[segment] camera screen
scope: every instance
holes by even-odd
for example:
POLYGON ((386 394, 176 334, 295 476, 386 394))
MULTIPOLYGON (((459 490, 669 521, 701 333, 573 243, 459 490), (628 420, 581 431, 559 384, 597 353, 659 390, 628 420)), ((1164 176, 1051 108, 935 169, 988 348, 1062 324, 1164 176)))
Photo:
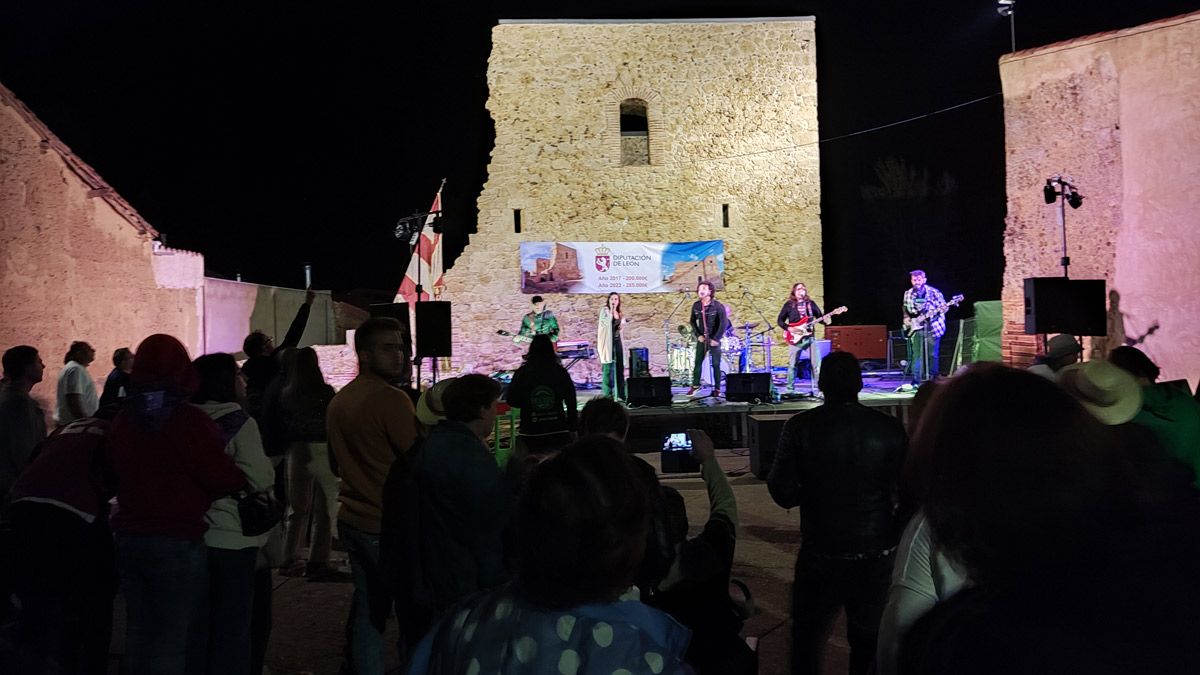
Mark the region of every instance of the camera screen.
POLYGON ((686 433, 671 433, 665 438, 663 446, 663 451, 676 452, 689 452, 693 449, 691 440, 686 433))

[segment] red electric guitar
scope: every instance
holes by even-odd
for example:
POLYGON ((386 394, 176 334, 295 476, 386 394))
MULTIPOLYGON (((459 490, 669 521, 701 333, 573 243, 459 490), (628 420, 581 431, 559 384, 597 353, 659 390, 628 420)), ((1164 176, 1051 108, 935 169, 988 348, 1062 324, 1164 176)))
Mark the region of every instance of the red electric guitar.
POLYGON ((808 317, 797 322, 792 322, 788 324, 788 328, 785 334, 786 342, 790 345, 797 345, 806 346, 808 341, 812 340, 814 325, 834 316, 848 311, 847 306, 841 306, 819 317, 808 317))

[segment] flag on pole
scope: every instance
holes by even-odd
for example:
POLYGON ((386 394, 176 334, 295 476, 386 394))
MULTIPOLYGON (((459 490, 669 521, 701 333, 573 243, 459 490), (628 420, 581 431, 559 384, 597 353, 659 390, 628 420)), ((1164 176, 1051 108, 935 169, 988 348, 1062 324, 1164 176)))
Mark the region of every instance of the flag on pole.
POLYGON ((430 214, 426 219, 409 262, 406 272, 394 301, 412 303, 417 302, 417 286, 418 278, 422 287, 421 301, 434 299, 440 292, 444 282, 443 258, 441 234, 434 232, 433 223, 440 215, 442 189, 445 183, 444 178, 430 208, 430 214))

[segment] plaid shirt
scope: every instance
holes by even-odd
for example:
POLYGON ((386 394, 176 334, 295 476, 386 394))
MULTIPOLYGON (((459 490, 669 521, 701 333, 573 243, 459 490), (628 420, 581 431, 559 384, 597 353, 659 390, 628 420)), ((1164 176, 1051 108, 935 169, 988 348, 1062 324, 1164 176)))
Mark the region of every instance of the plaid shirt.
MULTIPOLYGON (((943 294, 937 289, 927 284, 924 287, 924 293, 919 296, 914 293, 915 289, 910 287, 903 295, 903 309, 906 327, 910 318, 915 317, 923 313, 927 307, 940 307, 946 302, 943 294)), ((940 338, 946 333, 946 326, 945 311, 936 314, 928 320, 927 325, 931 328, 933 337, 940 338)))

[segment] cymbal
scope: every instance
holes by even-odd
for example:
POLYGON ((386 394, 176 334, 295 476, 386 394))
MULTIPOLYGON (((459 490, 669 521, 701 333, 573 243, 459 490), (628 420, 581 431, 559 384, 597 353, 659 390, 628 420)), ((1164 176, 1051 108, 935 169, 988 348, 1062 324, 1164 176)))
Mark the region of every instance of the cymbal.
POLYGON ((743 330, 753 330, 759 326, 759 322, 748 322, 742 325, 738 325, 732 326, 736 329, 743 330))

